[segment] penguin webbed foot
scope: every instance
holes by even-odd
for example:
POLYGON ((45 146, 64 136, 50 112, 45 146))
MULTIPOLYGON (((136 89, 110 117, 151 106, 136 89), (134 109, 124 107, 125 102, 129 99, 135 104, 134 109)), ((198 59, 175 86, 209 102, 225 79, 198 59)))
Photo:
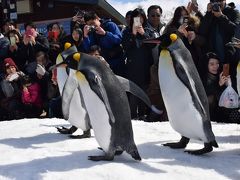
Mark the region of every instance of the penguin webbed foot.
POLYGON ((187 145, 189 141, 189 138, 182 136, 181 140, 179 142, 171 143, 166 143, 161 145, 166 146, 167 146, 174 149, 178 149, 185 148, 187 145))
MULTIPOLYGON (((116 150, 114 155, 118 155, 117 156, 122 154, 124 152, 121 150, 116 150)), ((98 149, 104 151, 101 147, 98 147, 98 149)))
POLYGON ((71 130, 62 126, 60 127, 56 127, 59 133, 60 132, 62 134, 71 134, 70 131, 71 130))
POLYGON ((69 137, 73 139, 77 139, 90 138, 91 137, 91 133, 90 130, 85 130, 87 131, 84 131, 82 135, 70 135, 69 137))
POLYGON ((88 160, 95 161, 112 161, 114 158, 114 156, 104 155, 106 156, 88 156, 88 160))
POLYGON ((62 134, 71 134, 73 133, 78 129, 74 126, 73 126, 70 128, 66 128, 62 126, 60 127, 56 127, 59 133, 60 132, 62 134))
POLYGON ((211 152, 213 149, 212 145, 210 144, 212 143, 204 143, 204 148, 197 150, 187 150, 183 152, 186 152, 193 155, 200 155, 211 152))

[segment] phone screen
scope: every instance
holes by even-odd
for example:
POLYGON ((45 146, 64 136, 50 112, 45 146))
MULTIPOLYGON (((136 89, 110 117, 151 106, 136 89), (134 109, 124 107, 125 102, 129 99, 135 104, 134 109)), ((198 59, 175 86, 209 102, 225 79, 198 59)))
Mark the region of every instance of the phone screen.
POLYGON ((16 43, 16 38, 14 37, 10 37, 10 43, 11 45, 15 45, 16 43))
POLYGON ((140 17, 134 17, 134 26, 141 26, 142 25, 140 19, 140 17))
POLYGON ((25 34, 27 35, 25 36, 32 36, 36 37, 37 35, 37 34, 34 28, 33 28, 26 30, 25 34))
POLYGON ((183 17, 183 23, 188 24, 188 22, 189 18, 187 17, 183 17))

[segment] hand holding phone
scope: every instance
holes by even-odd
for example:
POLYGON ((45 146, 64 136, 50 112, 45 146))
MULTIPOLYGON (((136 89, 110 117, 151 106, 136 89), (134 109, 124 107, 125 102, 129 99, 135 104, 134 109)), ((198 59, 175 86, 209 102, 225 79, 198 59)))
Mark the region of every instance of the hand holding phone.
POLYGON ((223 67, 223 76, 227 77, 229 74, 229 64, 224 64, 223 67))

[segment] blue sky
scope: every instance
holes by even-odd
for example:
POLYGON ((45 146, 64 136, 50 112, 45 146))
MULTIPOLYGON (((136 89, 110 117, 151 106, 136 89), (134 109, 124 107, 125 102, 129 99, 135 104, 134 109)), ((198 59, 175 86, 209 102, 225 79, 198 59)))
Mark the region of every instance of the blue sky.
MULTIPOLYGON (((129 10, 130 10, 134 9, 140 5, 146 11, 149 6, 155 4, 160 5, 165 13, 166 12, 172 11, 178 6, 183 5, 187 6, 187 5, 190 0, 106 0, 123 15, 129 10)), ((199 3, 199 7, 203 13, 204 12, 205 12, 207 6, 207 2, 208 4, 209 0, 197 0, 199 3)), ((227 3, 231 2, 235 2, 236 5, 239 10, 240 10, 240 0, 227 0, 227 3)))

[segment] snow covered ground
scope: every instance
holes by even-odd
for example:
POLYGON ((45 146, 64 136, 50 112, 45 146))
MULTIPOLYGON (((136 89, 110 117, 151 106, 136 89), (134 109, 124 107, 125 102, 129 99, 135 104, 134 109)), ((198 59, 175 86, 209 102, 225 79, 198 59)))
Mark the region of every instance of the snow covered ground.
MULTIPOLYGON (((184 150, 174 150, 161 146, 162 143, 179 140, 180 136, 171 127, 168 122, 160 123, 149 123, 138 121, 133 121, 133 125, 135 140, 142 158, 141 162, 134 161, 129 154, 124 153, 120 156, 115 157, 114 161, 110 162, 93 162, 88 160, 87 156, 92 155, 99 155, 103 153, 97 149, 98 145, 94 137, 87 139, 69 139, 67 135, 63 135, 58 133, 55 126, 69 126, 68 122, 61 119, 24 119, 16 121, 4 121, 0 122, 0 180, 12 179, 21 180, 34 180, 38 179, 57 180, 69 180, 73 179, 92 180, 97 180, 101 179, 108 180, 133 180, 137 179, 141 180, 172 179, 189 179, 200 180, 215 179, 219 180, 224 179, 240 179, 240 125, 234 124, 219 124, 213 123, 213 130, 216 136, 219 148, 208 154, 201 156, 195 156, 184 153, 184 150)), ((201 142, 191 141, 187 148, 190 149, 202 148, 203 144, 201 142)), ((81 134, 80 129, 74 134, 81 134)))

